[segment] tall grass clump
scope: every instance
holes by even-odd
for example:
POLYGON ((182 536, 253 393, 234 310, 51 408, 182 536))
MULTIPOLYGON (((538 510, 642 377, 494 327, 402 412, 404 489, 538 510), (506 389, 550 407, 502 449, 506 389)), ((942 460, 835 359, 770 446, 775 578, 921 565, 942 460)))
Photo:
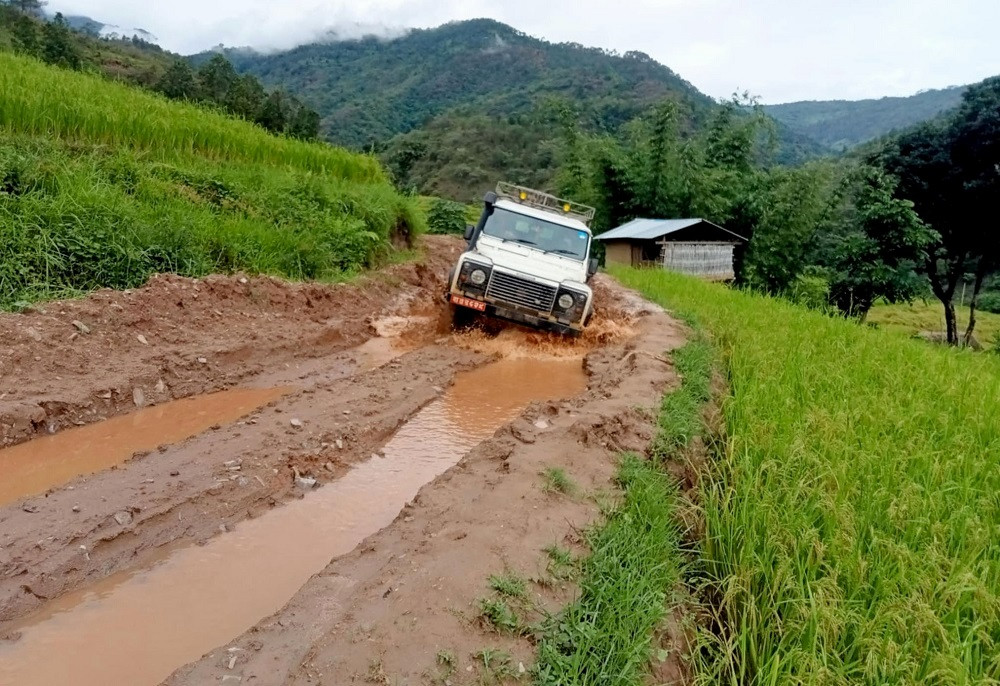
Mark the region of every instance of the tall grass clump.
POLYGON ((662 271, 624 270, 615 272, 625 283, 665 306, 696 314, 723 357, 731 394, 722 405, 728 444, 699 487, 706 527, 701 565, 708 579, 704 597, 714 602, 720 626, 702 636, 705 648, 698 653, 697 676, 700 683, 759 684, 953 684, 998 683, 1000 669, 1000 358, 927 345, 811 312, 782 301, 733 291, 662 271))
POLYGON ((336 148, 273 136, 250 124, 87 75, 55 69, 28 59, 0 53, 0 218, 0 308, 105 287, 122 288, 140 285, 153 272, 172 272, 192 276, 239 270, 302 279, 335 279, 373 265, 423 229, 424 219, 416 200, 397 193, 373 159, 336 148))

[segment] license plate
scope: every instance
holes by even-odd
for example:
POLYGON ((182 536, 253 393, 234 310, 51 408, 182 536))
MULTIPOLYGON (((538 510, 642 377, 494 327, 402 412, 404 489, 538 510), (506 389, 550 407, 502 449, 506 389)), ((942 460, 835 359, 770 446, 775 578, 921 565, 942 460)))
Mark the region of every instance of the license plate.
POLYGON ((482 312, 486 311, 486 303, 468 298, 452 294, 449 301, 453 304, 469 308, 482 312))

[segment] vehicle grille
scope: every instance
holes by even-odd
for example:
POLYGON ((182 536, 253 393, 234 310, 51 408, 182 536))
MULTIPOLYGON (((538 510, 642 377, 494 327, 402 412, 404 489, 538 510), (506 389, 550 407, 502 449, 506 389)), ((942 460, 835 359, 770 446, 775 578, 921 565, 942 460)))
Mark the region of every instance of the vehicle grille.
POLYGON ((551 312, 558 289, 554 286, 549 286, 498 271, 494 268, 486 295, 501 301, 529 308, 533 310, 551 312))

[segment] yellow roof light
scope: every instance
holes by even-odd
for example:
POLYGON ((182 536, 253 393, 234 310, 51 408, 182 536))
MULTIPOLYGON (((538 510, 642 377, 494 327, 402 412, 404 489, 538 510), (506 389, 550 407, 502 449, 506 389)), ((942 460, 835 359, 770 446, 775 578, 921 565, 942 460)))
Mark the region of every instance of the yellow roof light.
POLYGON ((568 213, 569 212, 571 208, 570 204, 566 203, 568 204, 564 204, 563 207, 564 212, 568 213))
POLYGON ((525 191, 521 191, 520 194, 520 199, 522 200, 526 200, 527 198, 527 194, 525 191))

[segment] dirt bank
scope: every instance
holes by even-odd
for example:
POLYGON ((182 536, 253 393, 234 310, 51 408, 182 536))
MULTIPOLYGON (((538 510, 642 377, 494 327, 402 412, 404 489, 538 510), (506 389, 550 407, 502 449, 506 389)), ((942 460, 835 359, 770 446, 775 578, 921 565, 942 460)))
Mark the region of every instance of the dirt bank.
POLYGON ((404 310, 432 309, 448 268, 462 248, 457 241, 427 236, 426 257, 421 263, 397 265, 348 285, 294 284, 267 277, 213 276, 199 280, 160 274, 142 288, 128 291, 101 290, 81 299, 40 304, 21 314, 0 313, 0 444, 9 445, 37 435, 135 410, 136 406, 230 387, 259 375, 356 346, 372 336, 371 320, 404 310))

